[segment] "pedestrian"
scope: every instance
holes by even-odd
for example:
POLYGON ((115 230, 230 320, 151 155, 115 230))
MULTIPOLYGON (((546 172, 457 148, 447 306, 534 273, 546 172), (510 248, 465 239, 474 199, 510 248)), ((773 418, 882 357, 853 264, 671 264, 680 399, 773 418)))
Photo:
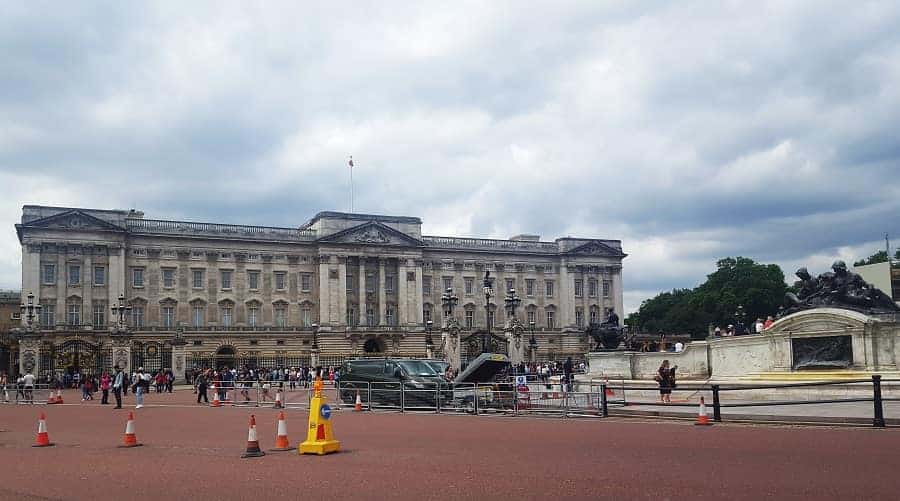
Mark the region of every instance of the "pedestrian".
POLYGON ((8 381, 8 375, 4 372, 0 374, 0 390, 3 394, 3 399, 4 403, 9 403, 9 394, 7 389, 8 381))
POLYGON ((569 392, 572 391, 571 384, 572 384, 573 368, 573 362, 571 357, 567 357, 567 358, 563 366, 564 378, 565 381, 563 391, 569 392))
MULTIPOLYGON (((144 402, 145 384, 144 372, 142 366, 138 370, 134 379, 133 388, 132 388, 135 395, 136 402, 135 409, 139 409, 143 407, 144 402)), ((146 381, 147 385, 147 389, 149 389, 149 374, 148 372, 146 381)))
POLYGON ((202 398, 204 402, 208 404, 209 402, 207 394, 207 387, 208 381, 206 372, 200 372, 195 378, 194 380, 197 386, 197 403, 199 404, 202 398))
POLYGON ((86 375, 81 376, 82 402, 92 399, 91 393, 92 389, 91 384, 91 378, 86 375))
POLYGON ((764 323, 763 328, 763 330, 766 330, 770 328, 774 322, 774 318, 770 315, 769 315, 764 323))
POLYGON ((102 392, 101 405, 107 405, 108 401, 109 391, 111 383, 111 379, 107 371, 104 371, 101 377, 100 382, 100 388, 102 392))
POLYGON ((121 367, 116 367, 116 375, 113 382, 113 390, 114 396, 116 400, 116 404, 115 409, 122 409, 122 391, 126 383, 124 373, 121 367))
POLYGON ((24 390, 23 398, 30 404, 34 404, 33 391, 34 389, 35 377, 32 373, 31 370, 27 370, 25 375, 22 379, 22 386, 24 390))
POLYGON ((672 390, 676 387, 675 374, 678 365, 670 368, 669 361, 664 359, 654 379, 659 383, 660 402, 666 404, 671 403, 670 398, 672 390))

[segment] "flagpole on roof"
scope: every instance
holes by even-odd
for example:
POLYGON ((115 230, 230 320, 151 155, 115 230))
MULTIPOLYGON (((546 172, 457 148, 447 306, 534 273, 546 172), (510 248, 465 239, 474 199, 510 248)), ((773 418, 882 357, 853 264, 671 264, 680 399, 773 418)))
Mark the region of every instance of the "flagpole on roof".
POLYGON ((350 155, 348 164, 349 166, 350 190, 350 213, 353 213, 353 177, 352 175, 354 163, 353 163, 352 155, 350 155))

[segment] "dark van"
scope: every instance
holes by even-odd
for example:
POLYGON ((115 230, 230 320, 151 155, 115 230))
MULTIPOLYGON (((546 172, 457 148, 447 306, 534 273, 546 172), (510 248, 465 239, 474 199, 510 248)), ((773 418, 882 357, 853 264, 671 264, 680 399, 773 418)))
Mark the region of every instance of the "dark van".
POLYGON ((405 407, 436 407, 438 394, 442 400, 452 398, 452 392, 441 374, 437 373, 429 364, 417 359, 357 359, 347 361, 341 366, 340 391, 341 400, 348 404, 354 403, 358 391, 363 402, 367 402, 371 395, 371 405, 401 406, 401 399, 405 407))

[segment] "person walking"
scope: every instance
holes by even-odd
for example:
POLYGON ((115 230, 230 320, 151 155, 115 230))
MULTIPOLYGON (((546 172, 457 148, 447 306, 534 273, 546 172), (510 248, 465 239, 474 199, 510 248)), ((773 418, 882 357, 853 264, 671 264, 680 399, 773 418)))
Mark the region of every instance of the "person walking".
POLYGON ((208 404, 209 402, 207 394, 207 387, 208 381, 206 372, 201 372, 195 377, 195 382, 197 386, 197 403, 200 404, 202 398, 204 402, 208 404))
POLYGON ((572 391, 573 362, 571 357, 567 357, 567 358, 563 366, 564 380, 564 386, 563 391, 568 392, 572 391))
POLYGON ((114 396, 116 400, 116 404, 115 409, 122 409, 122 390, 126 383, 125 382, 124 372, 122 371, 121 367, 116 367, 116 374, 112 385, 113 391, 114 396))
POLYGON ((25 401, 31 404, 34 404, 34 398, 33 393, 35 381, 35 377, 32 373, 31 370, 27 370, 25 375, 22 380, 24 391, 23 398, 24 396, 25 401))
MULTIPOLYGON (((135 378, 133 392, 134 390, 136 404, 134 409, 139 409, 143 407, 144 401, 145 386, 144 388, 145 381, 142 367, 138 369, 135 378)), ((149 388, 149 374, 147 374, 148 378, 146 379, 147 383, 147 388, 149 388)))
POLYGON ((659 383, 660 402, 666 404, 671 403, 670 399, 671 391, 676 387, 675 374, 678 365, 670 368, 669 361, 664 359, 654 379, 659 383))
POLYGON ((111 379, 107 371, 104 371, 101 377, 100 382, 100 388, 102 392, 101 405, 108 405, 108 401, 109 391, 111 383, 111 379))

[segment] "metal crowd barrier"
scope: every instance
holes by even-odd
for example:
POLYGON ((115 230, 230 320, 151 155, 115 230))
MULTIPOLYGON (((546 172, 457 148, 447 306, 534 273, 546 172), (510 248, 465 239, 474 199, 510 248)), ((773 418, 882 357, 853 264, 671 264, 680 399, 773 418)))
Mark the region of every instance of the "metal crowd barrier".
POLYGON ((46 404, 52 394, 52 390, 49 384, 36 384, 32 387, 28 387, 15 383, 11 383, 0 389, 0 403, 12 405, 17 404, 46 404))

